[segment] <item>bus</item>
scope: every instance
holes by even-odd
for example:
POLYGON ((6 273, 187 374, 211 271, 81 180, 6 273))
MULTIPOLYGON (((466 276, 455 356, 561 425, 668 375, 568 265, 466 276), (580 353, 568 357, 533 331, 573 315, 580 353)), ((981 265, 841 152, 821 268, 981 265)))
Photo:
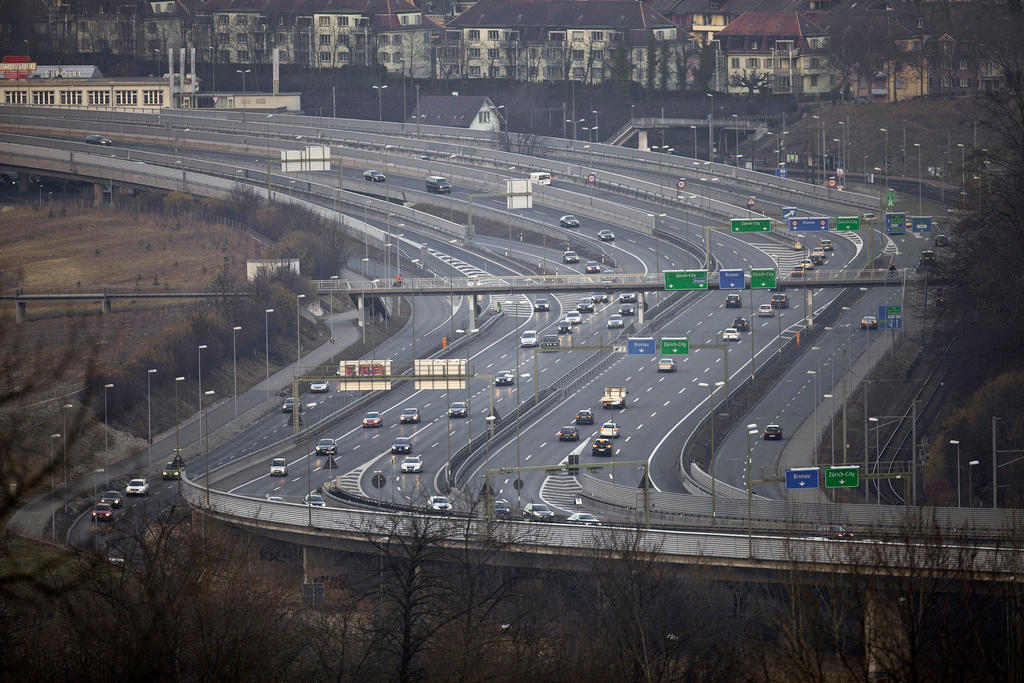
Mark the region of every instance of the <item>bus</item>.
POLYGON ((530 181, 537 184, 544 185, 551 185, 551 174, 548 172, 535 172, 530 174, 530 181))

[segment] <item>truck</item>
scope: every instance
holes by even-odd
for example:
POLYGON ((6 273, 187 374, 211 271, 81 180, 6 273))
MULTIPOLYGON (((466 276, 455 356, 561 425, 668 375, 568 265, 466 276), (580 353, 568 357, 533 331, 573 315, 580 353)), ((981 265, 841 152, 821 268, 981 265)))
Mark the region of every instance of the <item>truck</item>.
POLYGON ((628 390, 624 387, 605 387, 604 392, 601 398, 601 403, 604 408, 625 408, 625 397, 628 390))

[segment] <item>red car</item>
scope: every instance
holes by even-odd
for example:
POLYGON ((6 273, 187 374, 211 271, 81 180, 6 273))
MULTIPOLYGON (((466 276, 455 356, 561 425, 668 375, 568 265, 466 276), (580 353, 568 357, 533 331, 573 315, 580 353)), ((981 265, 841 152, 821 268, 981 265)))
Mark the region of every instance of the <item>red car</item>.
POLYGON ((367 412, 363 419, 362 424, 364 428, 382 427, 382 415, 378 412, 367 412))
POLYGON ((91 514, 93 521, 104 521, 108 522, 112 521, 113 515, 113 507, 108 503, 97 503, 94 507, 91 514))

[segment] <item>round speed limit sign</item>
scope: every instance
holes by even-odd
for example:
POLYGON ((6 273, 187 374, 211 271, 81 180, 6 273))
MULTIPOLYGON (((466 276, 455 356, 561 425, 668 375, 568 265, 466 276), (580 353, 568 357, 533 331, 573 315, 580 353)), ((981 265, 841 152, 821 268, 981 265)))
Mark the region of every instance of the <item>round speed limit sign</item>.
POLYGON ((592 183, 596 182, 596 176, 594 173, 590 173, 587 177, 587 182, 592 183))
POLYGON ((681 190, 686 188, 686 180, 682 178, 680 178, 677 182, 677 188, 681 190))

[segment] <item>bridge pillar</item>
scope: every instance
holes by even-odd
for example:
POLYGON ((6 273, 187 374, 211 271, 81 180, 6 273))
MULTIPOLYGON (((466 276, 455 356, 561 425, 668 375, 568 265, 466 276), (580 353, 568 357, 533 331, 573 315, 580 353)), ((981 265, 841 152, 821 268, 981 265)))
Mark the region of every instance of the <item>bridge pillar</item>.
POLYGON ((29 192, 30 186, 30 177, 28 173, 23 172, 19 172, 17 178, 17 188, 19 193, 25 193, 29 192))
POLYGON ((336 595, 350 586, 348 571, 343 561, 344 553, 334 550, 312 547, 303 545, 302 550, 302 565, 303 583, 317 583, 323 585, 323 597, 326 602, 332 593, 336 595))
POLYGON ((648 134, 646 130, 638 130, 637 135, 637 144, 638 150, 643 151, 649 151, 648 142, 648 134))
POLYGON ((104 191, 105 185, 98 183, 93 183, 93 203, 95 207, 102 206, 104 197, 104 191))
POLYGON ((474 294, 469 296, 469 330, 476 329, 477 327, 477 310, 476 312, 478 296, 474 294))
POLYGON ((804 292, 804 305, 806 326, 809 330, 814 328, 814 323, 813 292, 811 289, 807 288, 804 292))
POLYGON ((636 307, 637 311, 637 323, 638 327, 644 325, 644 308, 646 293, 640 291, 638 294, 636 307))
POLYGON ((102 306, 102 314, 108 314, 112 312, 112 300, 108 297, 104 297, 101 302, 102 306))
POLYGON ((361 295, 356 298, 356 305, 358 313, 358 327, 365 327, 364 302, 365 297, 361 295))
POLYGON ((22 323, 26 316, 26 302, 21 300, 16 300, 16 323, 22 323))

